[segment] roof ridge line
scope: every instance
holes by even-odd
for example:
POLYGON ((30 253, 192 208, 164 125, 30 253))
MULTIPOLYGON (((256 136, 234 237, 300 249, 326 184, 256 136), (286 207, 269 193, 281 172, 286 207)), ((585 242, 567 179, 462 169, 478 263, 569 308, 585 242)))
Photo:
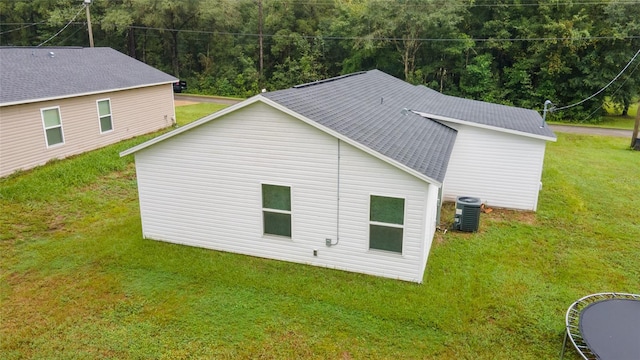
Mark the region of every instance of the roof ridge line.
POLYGON ((330 82, 342 79, 353 76, 360 75, 368 72, 366 71, 359 71, 361 72, 357 72, 344 75, 327 79, 319 80, 313 82, 296 85, 292 87, 296 89, 308 87, 316 85, 330 82))

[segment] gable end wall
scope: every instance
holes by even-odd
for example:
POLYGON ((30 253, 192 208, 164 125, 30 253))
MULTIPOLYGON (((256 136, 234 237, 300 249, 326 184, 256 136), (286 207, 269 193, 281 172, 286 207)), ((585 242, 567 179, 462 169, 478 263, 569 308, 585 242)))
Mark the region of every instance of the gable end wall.
POLYGON ((421 283, 431 238, 436 223, 425 225, 425 221, 436 209, 436 198, 429 198, 431 185, 357 149, 295 118, 262 103, 255 103, 135 153, 144 237, 152 239, 268 258, 352 271, 421 283), (402 255, 368 249, 369 198, 371 194, 402 197, 406 199, 404 251, 402 255), (292 201, 292 239, 269 236, 262 233, 261 183, 291 186, 292 201), (327 247, 324 240, 328 238, 337 245, 327 247), (338 214, 338 192, 340 201, 338 214))
POLYGON ((443 122, 459 131, 452 154, 443 187, 443 197, 445 201, 455 201, 457 196, 467 196, 478 197, 489 206, 533 211, 537 210, 537 204, 543 165, 546 141, 542 140, 464 125, 443 122))

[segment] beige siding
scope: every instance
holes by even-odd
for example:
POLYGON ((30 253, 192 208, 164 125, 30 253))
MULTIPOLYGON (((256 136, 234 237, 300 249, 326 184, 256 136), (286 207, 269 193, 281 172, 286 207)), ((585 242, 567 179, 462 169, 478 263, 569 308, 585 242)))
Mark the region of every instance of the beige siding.
POLYGON ((421 282, 426 258, 427 235, 432 235, 432 224, 426 225, 424 221, 437 198, 429 196, 431 185, 404 172, 288 115, 261 103, 255 103, 135 153, 144 237, 153 239, 257 256, 334 268, 412 281, 421 282), (368 250, 369 214, 369 198, 371 194, 405 198, 405 234, 402 254, 368 250), (261 183, 291 186, 292 200, 292 239, 264 236, 262 232, 261 183), (324 240, 328 238, 337 245, 327 247, 324 240))
POLYGON ((171 125, 175 117, 172 87, 171 83, 157 86, 86 96, 29 104, 0 107, 0 177, 8 175, 17 170, 32 168, 43 164, 52 159, 63 158, 105 146, 124 139, 155 131, 171 125), (65 143, 48 147, 47 146, 40 109, 59 106, 65 143), (113 125, 113 131, 101 133, 100 130, 96 100, 110 99, 113 125))

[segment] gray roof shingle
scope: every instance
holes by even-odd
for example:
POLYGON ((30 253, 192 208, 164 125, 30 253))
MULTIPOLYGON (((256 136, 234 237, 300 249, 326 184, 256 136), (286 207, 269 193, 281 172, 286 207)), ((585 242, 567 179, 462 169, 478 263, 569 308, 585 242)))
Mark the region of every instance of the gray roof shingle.
POLYGON ((14 104, 52 98, 61 98, 90 93, 95 93, 174 82, 176 78, 117 51, 110 48, 48 47, 33 48, 22 47, 0 47, 0 105, 14 104))
POLYGON ((425 102, 424 90, 376 70, 340 77, 294 87, 289 89, 265 93, 263 96, 289 109, 337 132, 440 183, 444 180, 448 163, 457 133, 454 129, 432 120, 424 118, 403 110, 412 109, 425 102))
POLYGON ((516 131, 518 132, 550 138, 557 138, 552 130, 547 126, 541 127, 543 120, 539 113, 533 110, 456 97, 442 94, 436 91, 423 86, 419 86, 423 92, 425 97, 425 101, 417 107, 412 109, 425 115, 440 116, 451 118, 468 122, 516 131))
POLYGON ((520 108, 448 96, 423 86, 415 86, 377 70, 371 70, 301 85, 292 88, 261 94, 267 98, 287 108, 362 144, 438 182, 443 182, 457 131, 431 119, 441 117, 515 131, 522 134, 552 139, 556 136, 548 127, 540 127, 543 119, 536 111, 520 108))

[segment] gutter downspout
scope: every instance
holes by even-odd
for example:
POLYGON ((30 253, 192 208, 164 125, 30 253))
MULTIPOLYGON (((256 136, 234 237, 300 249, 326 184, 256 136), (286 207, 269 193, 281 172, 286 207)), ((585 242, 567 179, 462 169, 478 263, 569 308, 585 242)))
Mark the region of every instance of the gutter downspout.
POLYGON ((338 153, 337 166, 338 164, 337 173, 337 212, 336 233, 336 246, 339 242, 340 238, 340 181, 341 159, 341 141, 342 140, 338 139, 338 150, 337 148, 338 153))
POLYGON ((334 246, 339 244, 340 238, 340 179, 341 157, 341 141, 342 140, 338 139, 337 148, 337 169, 336 192, 336 242, 334 243, 331 238, 325 238, 325 245, 328 247, 334 246))

